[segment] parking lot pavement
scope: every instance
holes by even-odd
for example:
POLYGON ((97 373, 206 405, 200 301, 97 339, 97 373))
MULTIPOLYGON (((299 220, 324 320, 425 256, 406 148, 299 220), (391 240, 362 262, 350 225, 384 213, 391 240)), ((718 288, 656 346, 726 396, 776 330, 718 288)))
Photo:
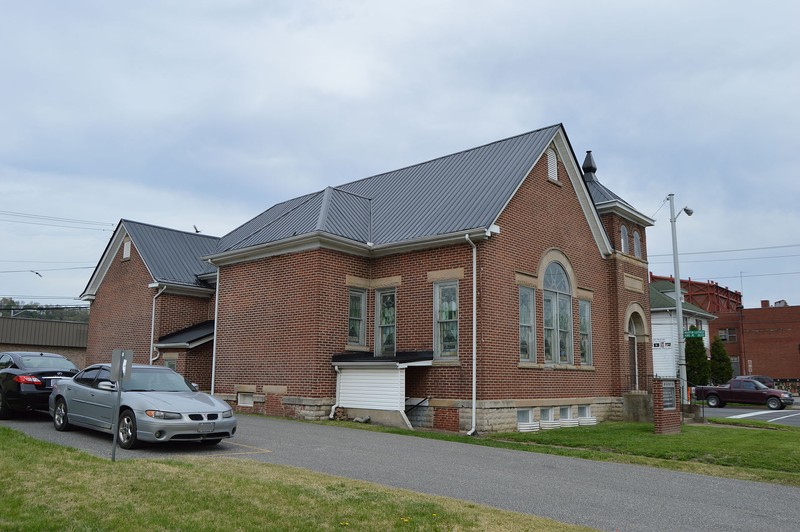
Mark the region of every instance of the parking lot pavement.
POLYGON ((783 410, 770 410, 766 408, 736 408, 727 406, 723 408, 705 408, 703 412, 706 418, 747 419, 762 421, 774 424, 800 427, 800 408, 787 408, 783 410))

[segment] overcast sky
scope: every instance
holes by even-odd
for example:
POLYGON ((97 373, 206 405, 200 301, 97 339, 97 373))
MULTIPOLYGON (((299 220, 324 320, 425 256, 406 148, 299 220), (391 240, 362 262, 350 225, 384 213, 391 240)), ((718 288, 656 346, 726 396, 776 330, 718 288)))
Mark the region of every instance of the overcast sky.
POLYGON ((763 299, 800 305, 800 104, 800 1, 742 2, 463 1, 137 1, 3 1, 0 31, 0 295, 47 304, 75 304, 121 218, 221 237, 276 202, 562 122, 581 164, 586 150, 593 150, 600 181, 657 223, 646 232, 652 273, 673 274, 668 193, 675 193, 677 210, 688 204, 695 214, 677 218, 682 276, 743 290, 745 307, 757 307, 763 299))

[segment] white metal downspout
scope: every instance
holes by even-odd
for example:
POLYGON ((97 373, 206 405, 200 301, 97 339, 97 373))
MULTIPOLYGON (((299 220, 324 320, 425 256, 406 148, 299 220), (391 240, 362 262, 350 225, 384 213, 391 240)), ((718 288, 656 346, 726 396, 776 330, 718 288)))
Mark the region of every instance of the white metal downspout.
POLYGON ((336 379, 336 393, 335 402, 331 409, 331 411, 329 415, 329 419, 334 419, 335 415, 336 407, 337 409, 340 401, 341 372, 338 365, 335 365, 334 368, 337 374, 336 379))
POLYGON ((153 298, 152 306, 151 321, 151 340, 150 345, 149 360, 149 364, 152 365, 154 361, 160 357, 160 353, 154 357, 153 354, 155 348, 154 345, 154 339, 155 319, 156 309, 155 311, 156 299, 166 290, 167 286, 162 286, 153 298))
POLYGON ((476 390, 477 386, 476 373, 477 332, 477 321, 476 317, 477 303, 477 248, 470 238, 468 233, 465 237, 472 247, 472 386, 471 417, 472 419, 471 428, 466 435, 474 435, 476 432, 476 390))
MULTIPOLYGON (((219 267, 217 267, 216 276, 215 298, 214 319, 214 331, 212 347, 212 357, 211 380, 211 395, 213 396, 215 392, 215 370, 216 366, 217 344, 218 311, 219 304, 220 282, 220 274, 219 267)), ((208 260, 209 264, 213 265, 212 260, 208 260)))

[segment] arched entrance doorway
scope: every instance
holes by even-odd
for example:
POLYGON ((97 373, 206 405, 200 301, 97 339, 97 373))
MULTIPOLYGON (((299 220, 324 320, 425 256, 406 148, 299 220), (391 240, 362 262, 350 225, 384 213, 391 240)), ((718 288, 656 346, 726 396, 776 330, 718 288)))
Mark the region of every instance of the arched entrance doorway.
POLYGON ((629 317, 627 323, 627 334, 629 361, 628 386, 628 391, 647 391, 647 372, 646 353, 644 349, 648 335, 642 315, 638 311, 629 312, 629 317))

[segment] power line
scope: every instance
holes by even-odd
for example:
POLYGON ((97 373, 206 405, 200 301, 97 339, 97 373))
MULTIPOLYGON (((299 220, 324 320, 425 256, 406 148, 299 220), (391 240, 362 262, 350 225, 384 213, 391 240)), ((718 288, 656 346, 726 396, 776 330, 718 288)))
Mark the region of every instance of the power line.
MULTIPOLYGON (((89 269, 93 269, 95 266, 87 266, 85 267, 58 268, 45 269, 41 269, 37 268, 37 272, 62 271, 74 270, 89 269)), ((34 270, 27 269, 25 270, 0 270, 0 273, 27 273, 31 272, 36 273, 32 271, 34 270)))
POLYGON ((0 215, 12 216, 42 220, 64 222, 68 223, 92 225, 107 226, 113 226, 116 224, 105 222, 101 222, 84 220, 67 218, 56 217, 26 213, 0 210, 0 215))
POLYGON ((82 227, 65 225, 31 222, 15 220, 9 220, 0 218, 0 221, 4 222, 25 224, 28 225, 34 225, 51 227, 66 228, 73 229, 88 230, 108 232, 112 232, 112 229, 107 229, 88 227, 82 227))
MULTIPOLYGON (((800 244, 795 244, 793 245, 786 245, 750 248, 723 250, 679 253, 679 256, 690 255, 697 255, 721 253, 730 253, 748 251, 756 251, 774 249, 782 249, 796 247, 800 247, 800 244)), ((672 253, 668 253, 664 254, 648 254, 649 257, 663 257, 672 256, 672 253)))
MULTIPOLYGON (((682 264, 687 263, 695 263, 718 262, 744 261, 749 260, 759 260, 774 259, 787 258, 800 257, 800 254, 794 254, 792 255, 771 256, 763 257, 751 257, 729 258, 698 260, 691 260, 681 261, 682 264)), ((654 262, 650 262, 650 264, 671 264, 673 261, 656 261, 654 262)))
POLYGON ((0 263, 25 263, 48 264, 80 264, 91 263, 91 261, 57 261, 35 260, 6 260, 0 259, 0 263))

